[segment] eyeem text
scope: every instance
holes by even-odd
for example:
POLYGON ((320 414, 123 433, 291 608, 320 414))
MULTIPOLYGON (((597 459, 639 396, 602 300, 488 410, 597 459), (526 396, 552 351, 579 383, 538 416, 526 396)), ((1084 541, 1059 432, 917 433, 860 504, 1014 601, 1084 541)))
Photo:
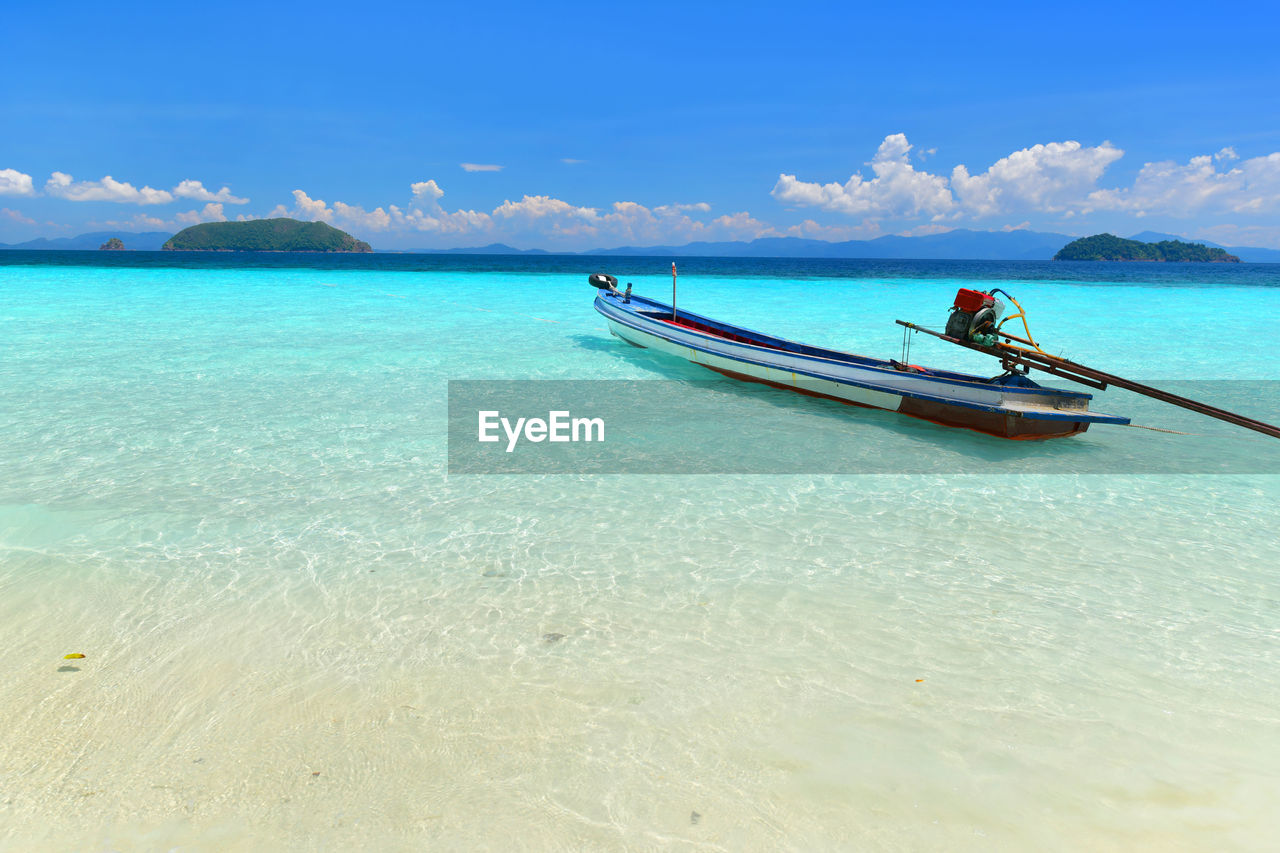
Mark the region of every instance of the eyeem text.
POLYGON ((547 418, 518 418, 514 420, 501 416, 498 410, 483 410, 478 412, 478 442, 498 442, 502 439, 499 430, 505 435, 507 443, 506 452, 511 453, 522 438, 530 442, 537 443, 544 441, 557 442, 604 442, 604 422, 602 418, 572 417, 569 411, 549 411, 547 418))

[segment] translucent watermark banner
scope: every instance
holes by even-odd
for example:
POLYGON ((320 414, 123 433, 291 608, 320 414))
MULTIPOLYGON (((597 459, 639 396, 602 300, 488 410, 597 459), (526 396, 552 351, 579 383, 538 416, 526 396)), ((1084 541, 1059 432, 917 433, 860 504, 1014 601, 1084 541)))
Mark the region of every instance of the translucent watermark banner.
MULTIPOLYGON (((544 380, 462 380, 448 382, 448 474, 642 474, 646 475, 791 474, 1280 474, 1280 440, 1128 392, 1111 389, 1095 393, 1089 410, 1130 417, 1133 426, 1095 424, 1081 435, 1043 440, 1008 440, 970 429, 944 426, 921 418, 726 378, 702 381, 544 380)), ((1280 381, 1152 381, 1160 389, 1271 423, 1280 422, 1280 381)))

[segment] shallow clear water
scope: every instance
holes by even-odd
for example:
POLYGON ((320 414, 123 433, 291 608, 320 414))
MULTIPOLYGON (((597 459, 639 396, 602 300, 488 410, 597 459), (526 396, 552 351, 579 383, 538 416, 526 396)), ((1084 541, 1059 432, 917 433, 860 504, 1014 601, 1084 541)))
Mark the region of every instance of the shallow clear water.
MULTIPOLYGON (((1280 829, 1279 728, 1280 477, 1028 474, 879 476, 445 476, 446 381, 483 378, 703 378, 695 368, 627 347, 607 335, 580 272, 518 266, 469 273, 458 260, 430 269, 237 267, 223 260, 203 266, 0 265, 0 718, 0 848, 157 849, 685 848, 690 849, 1264 849, 1280 829)), ((1066 354, 1140 380, 1270 379, 1280 364, 1258 333, 1280 317, 1280 292, 1265 269, 1223 281, 1185 272, 1155 283, 993 278, 1030 308, 1033 332, 1066 354)), ((957 283, 983 270, 851 268, 815 278, 785 265, 681 279, 682 306, 806 341, 896 358, 902 341, 895 317, 939 326, 957 283)), ((950 452, 961 433, 927 425, 906 435, 880 414, 849 411, 849 426, 882 453, 950 452)), ((988 372, 982 357, 916 341, 915 362, 988 372)), ((1247 459, 1263 439, 1222 432, 1222 453, 1247 459)), ((663 295, 670 279, 632 276, 639 292, 663 295)), ((1110 442, 1101 426, 1080 440, 1110 442)))

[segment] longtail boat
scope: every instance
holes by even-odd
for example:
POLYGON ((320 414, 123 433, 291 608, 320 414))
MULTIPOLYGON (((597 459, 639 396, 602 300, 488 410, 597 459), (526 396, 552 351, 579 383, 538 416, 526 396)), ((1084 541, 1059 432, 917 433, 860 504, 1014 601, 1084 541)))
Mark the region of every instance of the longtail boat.
POLYGON ((1008 439, 1047 439, 1081 434, 1094 424, 1129 425, 1128 417, 1089 411, 1090 393, 1042 386, 1027 377, 1032 368, 1099 389, 1114 385, 1279 438, 1280 428, 1099 371, 1044 352, 1030 336, 1025 315, 1017 301, 999 288, 986 292, 960 288, 943 333, 898 320, 904 328, 904 359, 883 360, 791 341, 675 308, 675 267, 673 263, 673 301, 670 305, 618 289, 616 277, 593 273, 588 280, 598 291, 593 307, 606 319, 611 333, 631 345, 673 355, 735 379, 755 382, 865 407, 894 411, 947 426, 966 428, 1008 439), (925 367, 907 362, 906 332, 922 332, 1001 359, 1002 374, 987 377, 925 367), (1003 323, 1021 318, 1026 338, 1003 330, 1003 323), (1003 318, 1004 306, 997 293, 1009 298, 1019 312, 1003 318))

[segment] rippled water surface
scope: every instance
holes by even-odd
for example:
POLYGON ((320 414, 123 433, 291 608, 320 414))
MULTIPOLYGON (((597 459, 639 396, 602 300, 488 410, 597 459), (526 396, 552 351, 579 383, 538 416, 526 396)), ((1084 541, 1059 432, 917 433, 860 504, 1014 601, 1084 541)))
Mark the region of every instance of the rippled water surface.
MULTIPOLYGON (((1280 478, 1271 475, 983 474, 980 458, 953 476, 445 476, 445 404, 448 379, 702 378, 694 368, 621 345, 602 327, 580 269, 530 262, 313 268, 264 263, 109 266, 37 263, 0 265, 0 750, 0 848, 9 849, 961 849, 1267 849, 1280 831, 1280 653, 1280 478)), ((899 355, 897 317, 940 325, 957 283, 998 281, 1030 308, 1034 332, 1066 354, 1142 380, 1272 380, 1280 361, 1258 333, 1280 318, 1274 269, 1134 272, 1070 277, 1051 265, 850 265, 819 274, 783 264, 745 269, 706 260, 707 276, 681 276, 681 305, 745 325, 878 356, 899 355)), ((904 434, 892 418, 848 412, 849 424, 884 454, 954 453, 956 432, 930 426, 904 434)), ((929 365, 989 371, 980 356, 918 342, 912 358, 929 365)), ((669 285, 660 261, 624 260, 638 291, 662 296, 669 285)), ((1223 432, 1221 453, 1239 461, 1267 451, 1266 439, 1223 432)), ((1100 426, 1080 440, 1115 441, 1100 426)))

